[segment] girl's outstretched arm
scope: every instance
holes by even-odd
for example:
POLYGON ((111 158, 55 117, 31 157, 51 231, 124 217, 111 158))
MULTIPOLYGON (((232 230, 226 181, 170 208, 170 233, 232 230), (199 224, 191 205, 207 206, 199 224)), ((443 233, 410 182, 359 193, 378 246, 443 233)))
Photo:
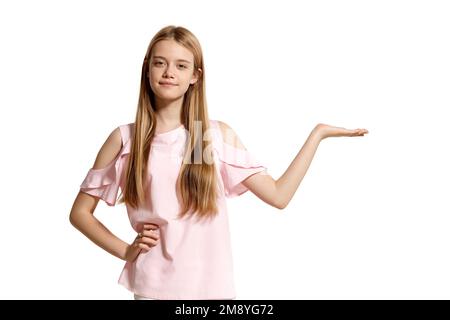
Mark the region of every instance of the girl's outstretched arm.
MULTIPOLYGON (((327 137, 352 136, 362 136, 369 131, 365 129, 347 129, 340 127, 336 127, 324 124, 318 124, 312 131, 301 149, 282 176, 278 180, 274 180, 270 175, 263 173, 254 174, 242 182, 247 188, 263 201, 279 209, 285 208, 290 201, 307 171, 318 147, 320 142, 327 137)), ((222 131, 226 130, 227 134, 224 135, 226 142, 232 144, 238 148, 244 148, 234 132, 229 126, 222 122, 221 127, 222 131)))

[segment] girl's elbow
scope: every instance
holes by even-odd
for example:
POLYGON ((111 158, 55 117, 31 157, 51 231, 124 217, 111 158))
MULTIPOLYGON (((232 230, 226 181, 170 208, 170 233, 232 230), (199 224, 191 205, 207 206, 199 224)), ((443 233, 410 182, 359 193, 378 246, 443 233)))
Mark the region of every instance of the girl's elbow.
POLYGON ((87 213, 79 211, 72 210, 69 215, 69 220, 72 226, 76 228, 77 229, 79 229, 80 224, 82 224, 82 222, 87 214, 87 213))
POLYGON ((283 201, 280 199, 275 199, 275 200, 272 204, 272 206, 280 210, 285 209, 288 203, 289 202, 283 201))
POLYGON ((279 206, 278 205, 277 209, 282 210, 286 208, 287 206, 287 204, 283 204, 279 206))
POLYGON ((76 213, 72 211, 71 213, 70 211, 69 217, 69 221, 72 226, 76 228, 77 228, 79 218, 78 220, 78 218, 76 213))

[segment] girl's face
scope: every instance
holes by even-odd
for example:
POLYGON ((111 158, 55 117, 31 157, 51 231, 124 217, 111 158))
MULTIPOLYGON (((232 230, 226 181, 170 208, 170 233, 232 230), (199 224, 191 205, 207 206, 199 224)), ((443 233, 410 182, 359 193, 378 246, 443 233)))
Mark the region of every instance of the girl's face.
POLYGON ((166 100, 171 100, 179 98, 186 92, 190 84, 194 84, 198 79, 197 75, 194 72, 194 64, 193 55, 189 50, 172 40, 161 40, 154 45, 149 63, 149 79, 151 88, 157 97, 166 100), (164 85, 164 83, 169 83, 172 85, 164 85))

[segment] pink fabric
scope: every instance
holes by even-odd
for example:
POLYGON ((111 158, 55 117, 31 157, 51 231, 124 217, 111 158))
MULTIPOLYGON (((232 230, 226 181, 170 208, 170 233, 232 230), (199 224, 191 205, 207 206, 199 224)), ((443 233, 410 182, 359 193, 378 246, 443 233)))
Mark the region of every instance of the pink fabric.
MULTIPOLYGON (((146 253, 141 253, 134 262, 126 262, 118 280, 119 283, 135 294, 145 297, 159 299, 235 299, 235 292, 232 256, 226 199, 240 195, 248 190, 242 183, 247 177, 260 172, 266 173, 266 167, 260 163, 246 150, 236 148, 224 142, 217 121, 211 119, 210 124, 214 160, 219 179, 220 195, 217 203, 220 212, 214 219, 202 220, 187 216, 181 220, 175 218, 180 208, 175 190, 175 183, 181 166, 187 132, 183 126, 154 136, 150 150, 148 175, 149 187, 146 194, 146 205, 136 210, 126 205, 131 227, 138 233, 145 222, 159 224, 160 242, 146 253)), ((134 123, 119 126, 123 143, 122 151, 109 165, 101 169, 90 169, 80 187, 81 191, 100 198, 110 206, 115 206, 119 187, 123 190, 126 167, 130 150, 130 143, 134 128, 134 123)))

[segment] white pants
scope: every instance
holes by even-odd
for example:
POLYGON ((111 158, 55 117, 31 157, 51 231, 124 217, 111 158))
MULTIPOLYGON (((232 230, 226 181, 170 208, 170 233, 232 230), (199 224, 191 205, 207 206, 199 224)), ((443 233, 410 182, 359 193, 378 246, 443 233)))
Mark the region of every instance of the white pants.
MULTIPOLYGON (((157 299, 144 297, 136 294, 134 294, 134 299, 137 300, 159 300, 157 299)), ((232 299, 222 299, 225 300, 234 300, 232 299)), ((220 300, 222 300, 221 298, 220 300)))
POLYGON ((134 299, 137 300, 156 300, 158 299, 149 298, 145 297, 135 294, 134 295, 134 299))

